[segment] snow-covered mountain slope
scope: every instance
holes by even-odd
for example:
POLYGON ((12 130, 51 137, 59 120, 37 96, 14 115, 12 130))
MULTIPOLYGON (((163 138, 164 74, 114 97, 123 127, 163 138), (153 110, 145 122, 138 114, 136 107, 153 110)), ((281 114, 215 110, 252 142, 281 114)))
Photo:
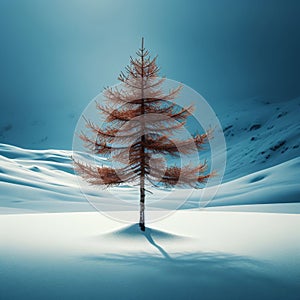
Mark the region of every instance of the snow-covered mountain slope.
POLYGON ((289 101, 274 103, 257 99, 252 99, 239 103, 229 108, 230 113, 220 117, 227 145, 227 166, 224 180, 228 181, 259 170, 262 170, 300 156, 300 124, 299 120, 300 106, 300 97, 289 101))
MULTIPOLYGON (((83 196, 78 185, 77 179, 73 172, 70 151, 56 150, 28 150, 0 143, 0 213, 35 212, 60 212, 93 211, 94 209, 83 196)), ((279 205, 277 211, 286 212, 299 212, 300 194, 299 176, 300 172, 300 156, 276 166, 253 173, 221 185, 215 198, 206 207, 218 207, 239 206, 241 210, 245 206, 263 204, 266 211, 274 211, 274 204, 279 205)), ((208 188, 205 194, 202 198, 202 190, 197 190, 193 192, 181 209, 198 208, 208 199, 214 188, 208 188)), ((111 203, 111 194, 107 190, 91 187, 87 187, 84 191, 93 200, 104 203, 111 203)), ((120 187, 115 189, 116 193, 121 194, 135 202, 138 210, 138 202, 136 188, 120 187)), ((186 190, 180 190, 171 196, 174 201, 180 202, 190 191, 186 190)), ((156 190, 154 196, 160 197, 168 192, 156 190)))

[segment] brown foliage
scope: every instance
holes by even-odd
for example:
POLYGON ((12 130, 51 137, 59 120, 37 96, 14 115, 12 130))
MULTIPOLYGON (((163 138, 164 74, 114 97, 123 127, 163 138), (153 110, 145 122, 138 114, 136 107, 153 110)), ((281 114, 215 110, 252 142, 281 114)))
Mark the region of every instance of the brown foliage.
POLYGON ((127 182, 133 182, 139 180, 144 190, 144 184, 147 179, 152 183, 158 183, 167 187, 174 186, 189 186, 196 187, 204 182, 214 174, 207 174, 207 162, 196 166, 190 165, 179 167, 173 166, 169 167, 157 155, 165 155, 177 157, 201 150, 203 146, 207 141, 211 133, 196 134, 188 139, 183 140, 177 139, 172 136, 185 125, 187 119, 193 111, 193 106, 179 107, 173 100, 179 95, 182 85, 165 93, 162 87, 165 79, 158 77, 159 68, 156 64, 157 57, 151 59, 148 51, 142 46, 137 53, 137 58, 130 58, 130 64, 126 69, 126 75, 122 71, 118 79, 122 82, 122 88, 106 88, 104 92, 105 101, 96 105, 97 109, 105 116, 105 125, 101 128, 87 119, 86 126, 89 134, 81 132, 80 137, 83 141, 85 146, 93 153, 108 157, 119 164, 121 168, 97 167, 74 160, 76 170, 89 184, 112 186, 127 182))

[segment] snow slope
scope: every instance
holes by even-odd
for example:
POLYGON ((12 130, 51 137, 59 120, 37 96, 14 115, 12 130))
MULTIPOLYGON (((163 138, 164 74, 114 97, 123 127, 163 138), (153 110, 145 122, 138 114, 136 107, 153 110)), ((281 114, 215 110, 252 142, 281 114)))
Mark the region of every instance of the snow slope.
MULTIPOLYGON (((299 202, 299 191, 297 178, 300 153, 300 128, 299 119, 300 97, 292 100, 277 103, 253 99, 247 100, 228 108, 230 114, 220 117, 227 143, 227 164, 222 186, 217 196, 210 206, 238 205, 299 202), (274 165, 275 169, 268 169, 274 165)), ((57 150, 28 150, 0 143, 0 201, 0 213, 6 212, 27 211, 55 212, 68 211, 91 211, 91 207, 80 193, 77 183, 74 177, 70 159, 71 151, 57 150)), ((199 206, 199 192, 195 192, 183 208, 194 208, 199 206)), ((91 189, 85 192, 94 197, 107 201, 108 193, 100 190, 91 189)), ((298 210, 294 205, 287 208, 286 204, 282 211, 291 212, 298 210)), ((131 189, 127 189, 125 194, 132 195, 137 194, 131 189)), ((126 190, 122 189, 118 192, 122 193, 126 190)), ((274 208, 268 207, 269 212, 274 208)), ((256 211, 262 209, 256 207, 256 211)), ((179 193, 179 198, 183 195, 179 193)))
MULTIPOLYGON (((299 98, 277 102, 266 99, 260 99, 256 98, 242 101, 228 106, 227 110, 218 116, 224 130, 228 152, 228 166, 224 180, 228 181, 278 164, 296 157, 300 156, 300 126, 299 122, 300 96, 299 98)), ((80 115, 80 111, 73 112, 61 111, 57 111, 57 118, 65 121, 64 126, 57 128, 53 128, 52 121, 42 120, 13 120, 13 117, 5 116, 0 120, 0 142, 7 144, 17 145, 24 148, 35 149, 71 149, 71 142, 77 120, 80 115)))
POLYGON ((253 173, 281 163, 300 156, 300 124, 299 120, 300 104, 300 97, 289 101, 279 102, 269 102, 265 100, 257 99, 251 99, 244 101, 229 108, 230 113, 220 117, 227 145, 227 167, 224 179, 226 181, 238 178, 244 175, 253 173))
POLYGON ((50 211, 65 211, 64 206, 70 207, 74 204, 74 211, 85 211, 90 210, 90 206, 84 200, 81 194, 73 174, 73 170, 70 161, 70 152, 59 150, 41 150, 39 151, 27 150, 7 145, 0 145, 0 182, 1 198, 0 202, 2 212, 10 212, 13 208, 13 212, 50 211))
MULTIPOLYGON (((94 210, 81 193, 71 165, 71 151, 53 150, 27 150, 8 145, 0 144, 0 191, 0 213, 34 212, 61 212, 90 211, 94 210)), ((261 204, 288 204, 279 206, 281 212, 299 212, 300 193, 299 176, 300 157, 278 165, 228 182, 221 185, 215 198, 206 205, 210 207, 239 206, 242 210, 244 205, 261 204), (297 205, 288 206, 293 203, 297 205)), ((208 188, 203 198, 201 189, 193 192, 181 209, 199 208, 207 199, 214 188, 208 188)), ((91 187, 84 190, 91 198, 108 204, 111 200, 111 195, 107 190, 91 187)), ((128 198, 136 199, 136 189, 127 187, 115 188, 116 193, 121 194, 128 198)), ((179 202, 190 190, 179 190, 172 199, 179 202)), ((160 197, 168 192, 156 190, 155 196, 160 197)), ((266 211, 274 211, 274 205, 271 207, 265 206, 266 211)))

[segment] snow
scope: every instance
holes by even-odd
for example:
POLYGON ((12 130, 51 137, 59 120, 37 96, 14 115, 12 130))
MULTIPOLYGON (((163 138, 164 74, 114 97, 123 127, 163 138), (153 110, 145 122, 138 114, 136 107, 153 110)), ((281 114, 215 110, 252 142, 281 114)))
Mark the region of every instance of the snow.
MULTIPOLYGON (((205 200, 199 201, 202 190, 194 191, 184 205, 175 213, 148 226, 145 233, 140 232, 137 224, 121 224, 95 211, 82 195, 71 167, 70 151, 54 150, 28 150, 1 144, 0 149, 0 204, 0 298, 7 299, 91 299, 95 298, 108 299, 169 299, 299 299, 300 295, 300 216, 299 157, 222 184, 214 200, 201 207, 205 200)), ((84 192, 104 203, 111 200, 111 195, 107 191, 90 187, 84 192)), ((128 198, 135 196, 132 188, 124 187, 117 190, 128 198)), ((117 206, 119 215, 131 213, 137 220, 138 210, 128 212, 117 206)), ((180 200, 188 191, 177 191, 174 201, 180 200)), ((158 195, 165 191, 155 191, 158 195)))
MULTIPOLYGON (((88 198, 102 205, 103 213, 96 212, 82 194, 72 167, 70 150, 49 149, 45 150, 31 150, 0 143, 0 299, 141 299, 300 299, 300 293, 300 189, 299 180, 300 170, 299 113, 300 97, 290 101, 275 103, 253 99, 243 102, 232 109, 232 113, 220 118, 225 131, 228 159, 224 180, 212 202, 208 200, 217 187, 212 187, 202 190, 177 190, 170 200, 177 204, 189 193, 187 201, 174 214, 158 220, 150 219, 151 214, 150 207, 146 206, 147 229, 145 233, 140 232, 136 223, 138 216, 137 188, 125 186, 113 189, 125 202, 113 207, 111 192, 99 188, 83 187, 88 198), (135 218, 129 224, 119 223, 105 215, 112 216, 114 212, 120 217, 130 214, 135 218)), ((153 197, 162 197, 169 192, 156 190, 153 197)))
POLYGON ((300 189, 298 177, 300 170, 300 157, 299 157, 267 169, 259 171, 254 173, 232 181, 224 183, 219 188, 218 193, 215 199, 209 203, 209 206, 240 205, 252 204, 289 203, 298 203, 300 200, 300 189))
POLYGON ((221 121, 227 144, 227 155, 228 167, 226 170, 225 181, 229 181, 251 173, 271 167, 300 156, 300 125, 299 123, 300 97, 288 101, 274 102, 256 98, 238 103, 228 109, 231 112, 219 117, 221 121))
MULTIPOLYGON (((294 99, 277 102, 272 99, 265 99, 255 98, 238 102, 233 105, 227 105, 227 109, 222 112, 218 117, 225 132, 228 155, 229 167, 226 171, 225 181, 228 181, 283 162, 299 156, 300 154, 300 146, 299 142, 300 134, 299 115, 300 101, 300 97, 294 99), (282 141, 286 143, 274 151, 270 149, 282 141), (260 125, 260 128, 252 127, 255 125, 260 125)), ((58 129, 53 127, 53 118, 49 120, 47 115, 42 115, 44 121, 38 121, 33 119, 19 120, 12 121, 8 114, 3 113, 0 123, 0 138, 2 143, 17 145, 24 148, 35 149, 47 149, 52 148, 67 149, 71 149, 71 142, 76 122, 80 115, 83 107, 79 106, 74 116, 74 112, 65 110, 55 112, 60 119, 61 126, 58 129)), ((211 107, 217 111, 219 107, 211 107)))
MULTIPOLYGON (((78 185, 77 179, 73 172, 71 160, 71 151, 61 150, 28 150, 0 143, 0 186, 1 190, 0 199, 0 213, 65 212, 70 212, 95 211, 82 194, 78 185)), ((249 211, 248 207, 243 206, 256 205, 256 211, 276 211, 276 205, 280 205, 281 212, 300 212, 300 193, 299 176, 300 157, 298 157, 277 165, 242 177, 225 183, 221 184, 214 199, 209 202, 210 194, 215 192, 216 187, 212 187, 202 190, 179 190, 171 194, 169 201, 173 201, 175 204, 180 203, 182 198, 190 195, 181 208, 186 209, 221 207, 227 207, 239 206, 239 210, 249 211), (295 211, 289 209, 292 203, 295 211), (258 204, 265 205, 257 208, 258 204)), ((133 203, 130 207, 138 211, 137 188, 123 186, 112 190, 124 200, 124 208, 116 201, 116 208, 112 208, 112 196, 110 192, 99 188, 87 187, 84 191, 90 200, 101 205, 104 211, 126 209, 129 200, 133 203)), ((169 196, 167 191, 155 190, 151 198, 169 196)), ((155 203, 150 205, 155 208, 155 203)))
POLYGON ((95 212, 89 213, 18 214, 0 216, 0 267, 0 297, 4 299, 28 298, 33 299, 98 299, 155 299, 266 299, 299 299, 300 261, 300 219, 298 215, 185 211, 177 212, 170 217, 156 223, 144 233, 139 232, 137 225, 124 226, 95 212))

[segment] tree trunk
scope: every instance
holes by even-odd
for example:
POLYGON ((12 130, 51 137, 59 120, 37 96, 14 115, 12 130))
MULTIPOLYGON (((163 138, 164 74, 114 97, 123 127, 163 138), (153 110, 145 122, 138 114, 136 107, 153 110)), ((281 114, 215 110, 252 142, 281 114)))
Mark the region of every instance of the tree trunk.
POLYGON ((145 218, 144 214, 145 208, 145 190, 143 186, 143 184, 141 184, 140 191, 140 218, 139 225, 141 230, 144 231, 145 231, 145 218))
MULTIPOLYGON (((144 130, 145 132, 145 126, 144 121, 142 121, 141 128, 142 133, 141 140, 141 166, 140 187, 140 220, 139 225, 141 230, 145 232, 145 218, 144 214, 145 206, 145 151, 144 147, 145 139, 144 130)), ((142 76, 141 89, 141 96, 142 100, 141 107, 141 113, 142 117, 145 113, 144 108, 144 38, 142 38, 142 45, 141 50, 142 54, 141 58, 142 62, 142 71, 141 78, 142 76)))

